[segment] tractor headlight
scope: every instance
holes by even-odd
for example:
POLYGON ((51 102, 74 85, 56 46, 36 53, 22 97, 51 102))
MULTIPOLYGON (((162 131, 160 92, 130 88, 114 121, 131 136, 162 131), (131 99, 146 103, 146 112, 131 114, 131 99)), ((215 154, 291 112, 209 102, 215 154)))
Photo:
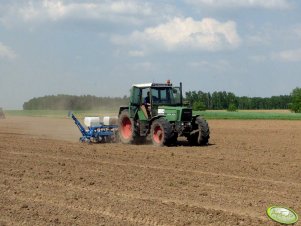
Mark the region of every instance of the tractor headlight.
POLYGON ((165 109, 160 109, 159 107, 158 111, 158 115, 164 115, 165 111, 165 109))

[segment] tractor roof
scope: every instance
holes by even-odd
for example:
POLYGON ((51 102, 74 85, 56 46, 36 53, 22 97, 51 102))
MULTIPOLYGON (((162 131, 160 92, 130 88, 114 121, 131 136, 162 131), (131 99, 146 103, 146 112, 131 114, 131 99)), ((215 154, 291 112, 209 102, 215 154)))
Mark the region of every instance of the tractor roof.
POLYGON ((172 84, 168 83, 146 83, 142 84, 134 84, 133 87, 143 88, 158 87, 172 87, 172 84))

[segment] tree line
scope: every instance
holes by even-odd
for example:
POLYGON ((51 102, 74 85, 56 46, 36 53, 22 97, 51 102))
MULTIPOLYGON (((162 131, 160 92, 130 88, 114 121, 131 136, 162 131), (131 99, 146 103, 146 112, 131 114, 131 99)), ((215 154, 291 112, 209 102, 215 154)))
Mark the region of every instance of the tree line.
POLYGON ((233 106, 238 109, 288 109, 289 105, 292 101, 292 95, 284 95, 268 97, 250 97, 244 96, 240 97, 231 92, 222 91, 210 93, 211 92, 194 91, 190 91, 186 93, 186 101, 188 101, 195 110, 216 110, 229 109, 229 107, 233 106))
MULTIPOLYGON (((250 97, 244 96, 240 97, 231 92, 222 91, 210 93, 211 92, 191 91, 184 93, 186 94, 184 100, 195 110, 220 110, 227 109, 232 111, 239 109, 243 110, 260 109, 290 109, 295 112, 301 112, 301 88, 296 87, 289 95, 284 95, 268 97, 250 97)), ((128 105, 129 101, 129 97, 126 96, 122 97, 98 97, 90 95, 74 96, 76 95, 64 95, 52 95, 41 97, 31 99, 23 104, 23 109, 26 110, 90 110, 104 108, 117 108, 123 105, 128 105)))
POLYGON ((114 108, 118 107, 122 105, 128 105, 129 98, 125 96, 121 98, 122 97, 98 97, 90 95, 74 96, 76 95, 65 95, 59 94, 61 95, 50 95, 42 97, 33 98, 23 104, 23 109, 26 110, 90 110, 104 108, 114 108))

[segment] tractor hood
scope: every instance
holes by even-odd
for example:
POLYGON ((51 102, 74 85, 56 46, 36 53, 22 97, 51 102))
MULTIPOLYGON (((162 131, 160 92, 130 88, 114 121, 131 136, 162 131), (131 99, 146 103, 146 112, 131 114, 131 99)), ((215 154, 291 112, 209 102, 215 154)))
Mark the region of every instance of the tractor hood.
POLYGON ((185 107, 167 106, 158 106, 158 115, 164 115, 167 119, 169 121, 191 121, 192 117, 192 109, 190 108, 185 107))

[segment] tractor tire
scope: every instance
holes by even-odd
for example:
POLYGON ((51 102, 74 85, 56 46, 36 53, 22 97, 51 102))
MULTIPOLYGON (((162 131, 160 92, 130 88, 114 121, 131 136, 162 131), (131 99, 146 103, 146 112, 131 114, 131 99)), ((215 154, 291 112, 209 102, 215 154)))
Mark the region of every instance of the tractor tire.
POLYGON ((151 137, 152 143, 156 146, 160 146, 169 145, 172 139, 173 133, 171 124, 164 118, 159 118, 154 121, 151 126, 151 137))
POLYGON ((192 125, 192 129, 195 130, 199 130, 198 132, 191 134, 188 138, 188 140, 191 145, 195 145, 200 146, 207 145, 210 137, 210 132, 208 124, 205 119, 201 118, 203 117, 198 116, 195 120, 192 125))
POLYGON ((178 134, 179 133, 173 133, 170 139, 169 144, 172 145, 176 145, 177 144, 178 134))
POLYGON ((135 129, 134 120, 131 118, 129 113, 128 110, 123 110, 120 114, 118 120, 118 124, 119 138, 122 143, 126 144, 130 144, 134 143, 136 137, 136 133, 135 129))

